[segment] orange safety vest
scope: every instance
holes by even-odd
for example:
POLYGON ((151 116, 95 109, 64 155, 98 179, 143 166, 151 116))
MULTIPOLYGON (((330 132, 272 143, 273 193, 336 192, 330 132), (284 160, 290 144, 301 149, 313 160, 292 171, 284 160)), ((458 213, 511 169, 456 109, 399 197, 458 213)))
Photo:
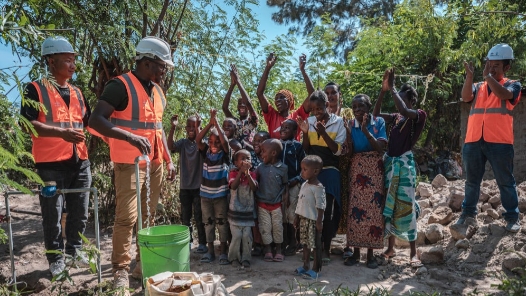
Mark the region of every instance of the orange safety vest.
MULTIPOLYGON (((483 137, 484 141, 492 143, 513 144, 514 140, 513 127, 513 119, 512 112, 514 105, 507 100, 502 100, 496 96, 494 92, 488 95, 488 91, 487 82, 484 82, 479 88, 473 101, 468 119, 467 130, 465 139, 465 143, 477 142, 483 137)), ((505 78, 498 83, 505 87, 515 81, 505 78)), ((518 102, 520 98, 520 93, 516 101, 518 102)))
MULTIPOLYGON (((47 114, 41 111, 36 120, 50 126, 65 128, 71 128, 83 130, 83 121, 86 111, 86 105, 80 90, 77 87, 67 84, 70 92, 70 100, 69 109, 56 88, 50 82, 44 81, 32 82, 38 94, 40 103, 46 108, 47 114)), ((56 162, 70 159, 73 155, 73 150, 75 146, 78 157, 83 160, 88 158, 87 148, 84 141, 75 145, 60 138, 58 137, 39 137, 32 134, 32 152, 36 163, 49 162, 56 162)))
MULTIPOLYGON (((152 91, 151 97, 147 94, 143 86, 134 74, 127 73, 115 78, 122 81, 126 87, 128 98, 128 106, 122 111, 114 111, 110 117, 110 121, 119 128, 134 134, 148 139, 152 148, 149 157, 152 161, 155 155, 160 162, 164 153, 162 121, 162 117, 166 103, 164 95, 160 87, 155 82, 152 91)), ((135 158, 142 155, 139 149, 133 146, 126 141, 113 138, 109 138, 108 142, 110 149, 110 158, 115 163, 119 163, 134 164, 135 158)))

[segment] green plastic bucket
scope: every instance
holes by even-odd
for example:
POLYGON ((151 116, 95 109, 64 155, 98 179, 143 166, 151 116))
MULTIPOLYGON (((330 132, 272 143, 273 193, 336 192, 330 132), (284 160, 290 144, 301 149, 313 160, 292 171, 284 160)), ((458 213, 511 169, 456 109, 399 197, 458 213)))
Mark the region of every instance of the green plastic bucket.
POLYGON ((142 269, 143 280, 155 275, 166 271, 177 272, 186 272, 190 271, 190 252, 189 248, 190 234, 188 226, 182 225, 161 225, 142 229, 138 231, 137 239, 139 244, 142 269))

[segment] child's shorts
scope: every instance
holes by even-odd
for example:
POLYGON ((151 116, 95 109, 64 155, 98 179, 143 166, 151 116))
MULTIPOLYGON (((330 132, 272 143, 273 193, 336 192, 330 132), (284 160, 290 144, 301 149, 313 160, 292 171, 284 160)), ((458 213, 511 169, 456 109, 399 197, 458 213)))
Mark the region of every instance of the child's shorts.
POLYGON ((315 248, 316 230, 316 221, 300 216, 300 243, 307 247, 311 249, 315 248))

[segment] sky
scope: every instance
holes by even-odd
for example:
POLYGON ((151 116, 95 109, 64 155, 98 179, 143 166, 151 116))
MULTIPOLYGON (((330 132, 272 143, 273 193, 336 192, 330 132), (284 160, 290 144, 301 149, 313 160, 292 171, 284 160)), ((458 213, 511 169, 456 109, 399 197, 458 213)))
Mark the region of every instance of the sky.
MULTIPOLYGON (((278 11, 278 8, 266 6, 266 0, 260 0, 259 5, 247 4, 256 15, 256 17, 259 21, 259 30, 264 33, 266 38, 262 45, 269 44, 276 36, 288 33, 288 26, 280 25, 271 20, 272 13, 278 11)), ((17 69, 18 77, 23 78, 22 82, 29 82, 29 79, 27 75, 33 63, 32 61, 26 58, 19 60, 17 56, 13 54, 11 48, 4 45, 5 44, 0 44, 0 69, 15 67, 20 67, 11 69, 17 69)), ((7 95, 10 101, 20 103, 20 97, 16 88, 12 89, 15 84, 15 81, 11 79, 8 86, 3 86, 6 92, 10 91, 7 95)), ((307 51, 303 44, 303 40, 300 36, 296 36, 297 42, 295 48, 294 57, 299 57, 299 55, 307 51)), ((222 0, 217 0, 214 2, 225 8, 231 18, 234 15, 235 11, 234 7, 224 5, 222 0)), ((7 72, 12 73, 9 69, 7 72)))

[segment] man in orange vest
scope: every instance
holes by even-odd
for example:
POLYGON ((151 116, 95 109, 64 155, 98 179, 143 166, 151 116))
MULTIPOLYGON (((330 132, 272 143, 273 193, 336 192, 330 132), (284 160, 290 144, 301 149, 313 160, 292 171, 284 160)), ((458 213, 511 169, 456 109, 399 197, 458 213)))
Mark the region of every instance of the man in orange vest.
MULTIPOLYGON (((160 194, 163 172, 163 161, 167 167, 167 176, 169 180, 173 180, 175 176, 175 169, 172 163, 167 146, 165 134, 162 128, 162 117, 166 102, 165 96, 159 85, 168 68, 173 66, 171 51, 168 43, 156 37, 149 36, 142 39, 136 47, 136 70, 119 76, 108 82, 90 119, 90 127, 106 137, 110 148, 110 157, 114 164, 116 196, 116 213, 113 234, 113 242, 112 263, 114 278, 114 288, 123 287, 129 287, 128 273, 131 261, 130 248, 132 241, 132 232, 137 220, 136 179, 134 162, 137 156, 146 155, 150 158, 150 224, 152 224, 160 194)), ((147 226, 146 186, 144 182, 146 171, 145 166, 141 166, 140 176, 141 196, 141 208, 143 227, 147 226)), ((136 278, 142 279, 142 273, 139 250, 137 250, 136 265, 132 275, 136 278)))
MULTIPOLYGON (((31 135, 32 139, 32 153, 34 157, 37 172, 44 182, 56 182, 56 188, 63 189, 70 189, 91 187, 91 180, 90 164, 85 143, 84 129, 87 125, 90 114, 90 109, 81 92, 78 88, 68 83, 76 70, 75 61, 75 52, 69 42, 64 37, 49 37, 42 44, 41 54, 44 58, 51 76, 31 83, 27 85, 22 103, 21 113, 33 126, 36 133, 31 135)), ((52 194, 40 195, 39 199, 41 208, 44 239, 46 250, 63 252, 65 247, 66 263, 63 255, 58 253, 46 253, 51 275, 55 277, 65 269, 65 265, 74 263, 80 267, 88 267, 89 263, 84 253, 80 251, 82 240, 79 234, 84 232, 88 218, 88 210, 89 192, 62 194, 52 194), (66 207, 69 214, 66 223, 66 243, 64 246, 61 223, 62 214, 66 207)))
POLYGON ((507 222, 506 229, 511 232, 518 232, 521 227, 519 221, 518 196, 513 171, 514 148, 513 121, 512 111, 520 99, 521 86, 519 82, 511 80, 505 77, 506 72, 510 70, 512 61, 514 57, 512 48, 507 44, 496 44, 488 53, 483 73, 484 81, 473 85, 474 64, 464 62, 466 77, 462 92, 462 101, 471 103, 471 110, 468 118, 467 129, 463 151, 463 159, 466 173, 465 196, 462 206, 462 213, 456 224, 463 224, 469 216, 475 218, 480 192, 480 186, 485 170, 486 161, 490 162, 499 188, 502 204, 506 212, 502 215, 507 222))

